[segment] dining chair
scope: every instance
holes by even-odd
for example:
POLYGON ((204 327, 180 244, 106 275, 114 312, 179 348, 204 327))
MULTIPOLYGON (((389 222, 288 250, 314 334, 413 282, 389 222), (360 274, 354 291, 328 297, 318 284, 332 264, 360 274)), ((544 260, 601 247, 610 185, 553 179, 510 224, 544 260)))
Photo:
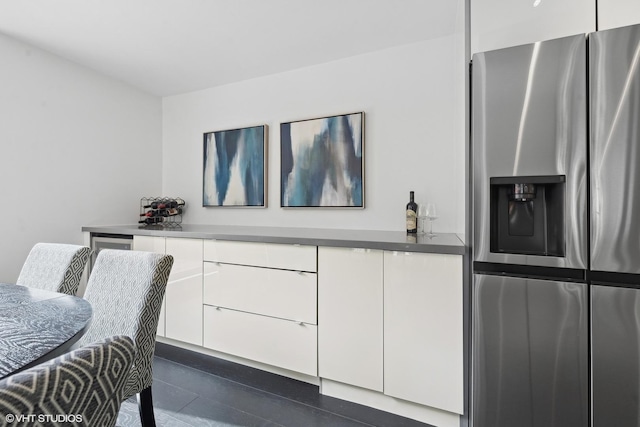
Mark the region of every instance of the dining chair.
POLYGON ((89 247, 67 244, 45 243, 37 243, 31 250, 22 268, 16 284, 24 286, 58 292, 76 296, 79 286, 81 277, 91 252, 89 247))
POLYGON ((124 336, 114 336, 70 352, 31 368, 12 375, 0 381, 0 414, 5 414, 0 425, 79 425, 111 427, 115 425, 123 397, 123 393, 129 371, 134 359, 135 351, 131 338, 124 336))
POLYGON ((152 395, 152 361, 155 348, 156 334, 160 311, 170 271, 173 264, 173 256, 141 251, 115 250, 103 249, 98 254, 83 297, 91 303, 93 310, 93 319, 88 331, 79 341, 79 345, 84 345, 111 335, 126 335, 132 337, 136 351, 136 356, 124 392, 125 399, 137 394, 141 422, 144 427, 155 426, 152 395))

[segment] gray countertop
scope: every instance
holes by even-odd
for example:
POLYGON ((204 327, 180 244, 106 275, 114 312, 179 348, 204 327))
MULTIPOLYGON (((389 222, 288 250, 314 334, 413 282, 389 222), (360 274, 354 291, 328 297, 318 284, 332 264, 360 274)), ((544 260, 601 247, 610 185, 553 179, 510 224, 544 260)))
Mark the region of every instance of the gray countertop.
POLYGON ((425 235, 411 235, 398 231, 355 230, 276 227, 200 225, 183 224, 175 228, 165 228, 154 226, 123 225, 109 226, 86 226, 82 228, 83 232, 110 234, 211 239, 255 242, 360 248, 430 253, 453 254, 464 255, 466 249, 462 238, 456 234, 448 233, 437 234, 432 237, 425 235))

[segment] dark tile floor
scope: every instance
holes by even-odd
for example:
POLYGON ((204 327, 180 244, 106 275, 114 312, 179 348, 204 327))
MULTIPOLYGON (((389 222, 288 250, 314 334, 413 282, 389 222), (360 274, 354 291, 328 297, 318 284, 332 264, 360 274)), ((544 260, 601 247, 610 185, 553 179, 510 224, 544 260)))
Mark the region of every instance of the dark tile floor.
MULTIPOLYGON (((368 426, 391 427, 429 427, 426 424, 342 400, 320 395, 316 386, 222 360, 158 343, 154 360, 154 374, 153 393, 156 422, 158 426, 177 427, 189 426, 306 427, 359 427, 368 426)), ((138 427, 140 423, 135 398, 131 398, 122 405, 117 424, 122 427, 138 427)))

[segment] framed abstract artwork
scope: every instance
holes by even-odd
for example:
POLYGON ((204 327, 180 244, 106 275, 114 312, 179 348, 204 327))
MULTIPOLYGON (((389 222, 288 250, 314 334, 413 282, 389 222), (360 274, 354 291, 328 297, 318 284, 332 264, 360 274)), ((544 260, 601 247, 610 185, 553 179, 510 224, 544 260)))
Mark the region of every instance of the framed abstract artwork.
POLYGON ((364 208, 364 112, 282 123, 280 125, 281 151, 281 207, 290 207, 364 208))
POLYGON ((203 207, 266 207, 266 168, 267 146, 267 125, 258 126, 204 133, 203 140, 203 207))

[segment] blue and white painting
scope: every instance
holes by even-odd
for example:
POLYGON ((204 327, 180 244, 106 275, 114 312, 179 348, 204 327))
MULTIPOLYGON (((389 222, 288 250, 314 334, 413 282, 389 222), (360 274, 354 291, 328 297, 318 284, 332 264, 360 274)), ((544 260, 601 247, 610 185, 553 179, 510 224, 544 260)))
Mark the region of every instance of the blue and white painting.
POLYGON ((281 123, 281 207, 364 207, 363 188, 363 113, 350 114, 286 123, 281 123))
POLYGON ((204 140, 203 159, 204 163, 203 174, 203 206, 242 206, 265 207, 265 187, 266 125, 238 129, 210 132, 204 134, 204 140))

